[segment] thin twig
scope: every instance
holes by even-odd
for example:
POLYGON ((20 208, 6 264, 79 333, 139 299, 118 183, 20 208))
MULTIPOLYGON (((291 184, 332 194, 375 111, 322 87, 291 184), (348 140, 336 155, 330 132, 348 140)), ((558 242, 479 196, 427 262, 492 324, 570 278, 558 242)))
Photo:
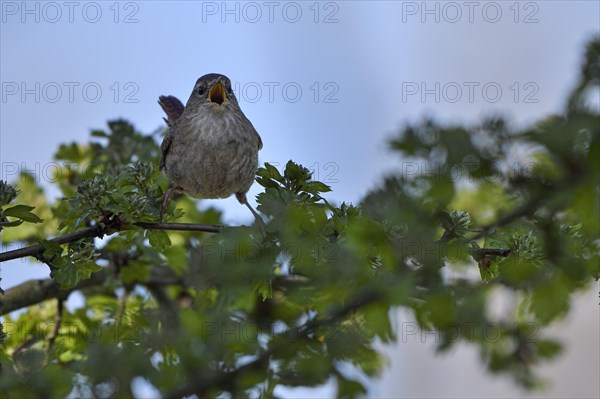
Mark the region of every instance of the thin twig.
MULTIPOLYGON (((199 231, 211 233, 218 233, 222 231, 223 226, 217 225, 201 224, 179 223, 157 223, 135 222, 132 224, 147 230, 166 230, 189 231, 199 231)), ((63 235, 50 240, 49 241, 57 243, 61 245, 87 238, 101 237, 110 233, 109 228, 99 225, 63 235)), ((24 248, 0 253, 0 262, 31 256, 35 256, 43 253, 44 247, 40 244, 36 244, 24 248)), ((119 231, 127 230, 127 227, 121 227, 119 231)))
POLYGON ((484 248, 480 248, 475 251, 476 254, 480 256, 496 256, 507 257, 509 256, 511 251, 508 249, 504 249, 484 248))
POLYGON ((573 169, 559 184, 552 186, 543 186, 544 189, 547 190, 545 194, 538 195, 530 199, 519 207, 512 211, 502 216, 495 222, 483 227, 476 235, 470 238, 471 241, 475 241, 482 238, 494 229, 505 226, 521 218, 529 215, 533 216, 536 210, 551 198, 548 194, 550 191, 555 193, 568 190, 580 183, 581 178, 581 174, 577 169, 573 169))
MULTIPOLYGON (((72 242, 87 238, 98 237, 102 237, 105 233, 105 229, 101 226, 97 226, 91 227, 71 233, 60 236, 50 240, 49 241, 57 243, 61 245, 63 244, 72 242)), ((45 248, 40 244, 36 244, 24 248, 0 253, 0 262, 16 259, 29 256, 34 256, 43 252, 45 248)))
POLYGON ((179 223, 157 223, 135 222, 134 225, 141 227, 148 230, 165 230, 188 231, 196 231, 214 233, 219 233, 223 230, 223 226, 219 225, 205 224, 179 223))
POLYGON ((511 212, 500 217, 497 221, 493 223, 483 227, 476 235, 470 238, 472 242, 484 237, 488 233, 496 228, 505 226, 522 217, 532 214, 535 210, 543 201, 543 197, 538 197, 532 199, 515 210, 511 212))
POLYGON ((128 298, 129 300, 131 290, 130 287, 126 287, 125 291, 122 297, 119 299, 117 307, 114 318, 115 318, 117 326, 118 325, 120 325, 124 314, 126 309, 128 298))
POLYGON ((49 337, 48 348, 48 352, 50 352, 55 341, 59 334, 62 322, 64 303, 63 299, 59 298, 57 300, 57 311, 56 320, 52 335, 49 337))

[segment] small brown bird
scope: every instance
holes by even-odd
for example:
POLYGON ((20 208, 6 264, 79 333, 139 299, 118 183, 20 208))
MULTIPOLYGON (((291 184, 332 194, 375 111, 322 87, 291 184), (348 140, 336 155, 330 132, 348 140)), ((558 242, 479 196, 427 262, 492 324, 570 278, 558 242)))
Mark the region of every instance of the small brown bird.
POLYGON ((262 141, 258 133, 242 111, 232 90, 230 79, 223 75, 213 73, 202 76, 198 79, 185 108, 180 100, 173 96, 159 96, 159 104, 167 115, 164 119, 170 128, 161 145, 160 168, 164 170, 171 182, 162 204, 160 215, 161 222, 166 208, 174 190, 182 191, 196 198, 226 198, 234 193, 240 203, 246 205, 258 220, 262 220, 248 203, 246 195, 254 180, 258 164, 258 152, 262 147, 262 141))

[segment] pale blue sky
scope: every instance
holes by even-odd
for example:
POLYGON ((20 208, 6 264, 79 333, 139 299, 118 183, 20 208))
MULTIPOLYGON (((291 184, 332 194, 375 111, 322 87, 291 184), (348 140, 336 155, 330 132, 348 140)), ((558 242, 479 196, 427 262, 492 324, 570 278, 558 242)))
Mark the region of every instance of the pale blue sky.
MULTIPOLYGON (((388 169, 399 167, 399 161, 386 151, 385 141, 404 123, 429 115, 448 121, 475 121, 480 116, 500 111, 523 124, 561 108, 565 94, 572 87, 587 39, 600 30, 598 1, 474 2, 472 10, 462 2, 343 1, 335 2, 199 2, 193 1, 75 2, 71 9, 63 3, 1 1, 0 37, 0 154, 3 179, 14 180, 14 166, 34 171, 52 196, 58 194, 44 181, 45 170, 60 142, 87 141, 90 129, 104 128, 107 120, 123 116, 148 135, 162 126, 162 113, 156 102, 160 94, 173 94, 186 101, 197 77, 209 72, 223 73, 239 84, 237 94, 243 110, 263 137, 264 145, 259 160, 283 165, 289 158, 315 169, 319 178, 332 186, 331 201, 358 201, 388 169), (497 87, 503 90, 496 103, 491 101, 497 87), (434 89, 421 100, 421 89, 434 89), (96 87, 103 92, 94 103, 96 87), (473 100, 469 100, 469 87, 473 87, 473 100), (23 87, 32 91, 22 98, 23 87), (62 88, 58 99, 56 88, 62 88)), ((2 287, 6 288, 31 277, 47 277, 47 268, 40 265, 31 267, 18 261, 1 264, 2 287)), ((252 216, 233 199, 204 202, 224 209, 227 223, 250 222, 252 216)), ((255 186, 250 193, 251 202, 257 190, 255 186)))

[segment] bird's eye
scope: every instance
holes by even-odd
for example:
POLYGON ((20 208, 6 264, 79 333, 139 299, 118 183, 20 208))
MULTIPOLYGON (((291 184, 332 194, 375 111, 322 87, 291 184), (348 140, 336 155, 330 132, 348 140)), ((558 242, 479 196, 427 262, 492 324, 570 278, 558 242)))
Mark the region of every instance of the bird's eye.
POLYGON ((206 91, 206 88, 202 85, 198 87, 198 94, 200 95, 204 95, 206 91))

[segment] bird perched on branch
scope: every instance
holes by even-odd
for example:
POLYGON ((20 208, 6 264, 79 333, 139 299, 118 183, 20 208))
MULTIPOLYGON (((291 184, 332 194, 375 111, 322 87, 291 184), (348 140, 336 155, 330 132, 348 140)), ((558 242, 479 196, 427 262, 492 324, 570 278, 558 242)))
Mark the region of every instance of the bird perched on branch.
POLYGON ((241 110, 232 89, 230 79, 223 75, 212 73, 203 76, 198 79, 185 107, 180 100, 173 96, 159 96, 159 103, 168 117, 164 119, 169 127, 169 131, 164 138, 161 147, 160 167, 170 179, 170 186, 163 200, 160 213, 161 222, 174 190, 182 191, 196 198, 226 198, 234 193, 240 203, 247 206, 258 220, 262 220, 248 203, 246 195, 254 180, 258 164, 258 152, 262 147, 262 140, 253 126, 241 110))

